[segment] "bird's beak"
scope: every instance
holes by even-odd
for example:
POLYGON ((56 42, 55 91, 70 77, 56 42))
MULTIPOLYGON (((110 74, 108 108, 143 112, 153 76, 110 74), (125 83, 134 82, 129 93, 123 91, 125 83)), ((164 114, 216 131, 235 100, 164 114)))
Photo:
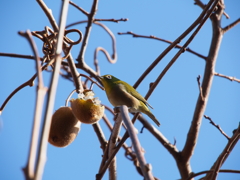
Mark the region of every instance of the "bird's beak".
POLYGON ((98 76, 97 76, 101 81, 103 78, 104 77, 98 76))

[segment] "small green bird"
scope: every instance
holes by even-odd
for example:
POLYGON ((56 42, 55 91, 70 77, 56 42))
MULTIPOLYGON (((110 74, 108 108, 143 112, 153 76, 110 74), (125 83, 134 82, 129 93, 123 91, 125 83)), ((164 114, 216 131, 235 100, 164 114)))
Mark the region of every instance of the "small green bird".
POLYGON ((141 112, 149 116, 157 125, 158 126, 160 126, 160 123, 156 118, 151 112, 148 107, 148 106, 152 108, 150 104, 130 85, 127 83, 111 75, 105 75, 103 76, 99 76, 100 79, 103 84, 104 87, 108 98, 111 104, 115 107, 123 105, 125 105, 130 108, 130 112, 141 112))

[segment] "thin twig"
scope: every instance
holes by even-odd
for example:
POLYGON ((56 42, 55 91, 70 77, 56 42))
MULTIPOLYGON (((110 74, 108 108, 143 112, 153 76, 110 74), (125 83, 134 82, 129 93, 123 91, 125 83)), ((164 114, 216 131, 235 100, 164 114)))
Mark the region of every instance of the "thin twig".
MULTIPOLYGON (((121 21, 128 21, 128 19, 126 18, 122 18, 118 19, 93 19, 93 22, 100 21, 108 21, 117 23, 121 21)), ((71 1, 69 1, 69 3, 79 10, 88 17, 89 15, 89 13, 82 8, 77 5, 71 1)))
POLYGON ((198 85, 200 94, 202 101, 204 101, 204 97, 203 96, 201 82, 200 81, 201 77, 202 76, 198 75, 197 80, 198 85))
POLYGON ((79 10, 84 14, 87 16, 89 16, 89 13, 82 8, 77 5, 71 1, 69 1, 70 4, 79 10))
POLYGON ((240 136, 240 126, 238 126, 238 127, 233 135, 230 139, 225 147, 222 152, 217 159, 214 164, 211 168, 210 170, 214 171, 212 173, 208 173, 204 179, 207 180, 209 180, 216 179, 216 178, 218 174, 219 170, 227 158, 230 154, 233 149, 239 140, 240 136))
POLYGON ((202 20, 210 6, 213 0, 210 1, 210 2, 203 11, 199 16, 192 24, 189 28, 182 33, 177 39, 164 50, 145 71, 140 77, 134 85, 133 87, 136 89, 143 80, 151 71, 168 53, 169 52, 184 38, 197 26, 199 25, 199 24, 202 20))
MULTIPOLYGON (((0 52, 0 56, 13 57, 20 58, 31 59, 35 60, 35 57, 31 55, 24 55, 12 53, 6 53, 0 52)), ((44 59, 40 58, 41 61, 44 59)))
MULTIPOLYGON (((211 173, 214 171, 212 170, 205 170, 207 171, 202 171, 197 173, 193 173, 187 178, 184 180, 191 180, 193 178, 203 174, 211 173)), ((223 169, 219 170, 219 172, 224 173, 238 173, 239 175, 240 171, 240 170, 234 170, 226 169, 223 169)))
MULTIPOLYGON (((123 33, 120 32, 117 34, 122 35, 132 35, 133 37, 137 37, 146 38, 153 39, 168 43, 168 44, 172 44, 174 42, 167 40, 163 39, 152 35, 148 36, 136 34, 132 32, 128 31, 129 32, 123 33)), ((187 46, 186 51, 191 53, 205 60, 206 60, 206 57, 192 50, 188 47, 187 46)), ((179 49, 183 47, 177 44, 174 48, 178 48, 179 49)))
MULTIPOLYGON (((196 2, 194 4, 199 6, 200 8, 204 9, 205 8, 205 4, 203 4, 201 0, 193 0, 196 2)), ((225 12, 223 12, 223 13, 227 19, 230 19, 230 16, 225 12)), ((223 8, 225 8, 224 6, 223 8)))
POLYGON ((235 81, 239 83, 240 83, 240 79, 238 79, 234 77, 227 76, 219 73, 214 73, 215 76, 217 76, 225 78, 231 81, 235 81))
POLYGON ((47 98, 47 102, 45 114, 42 131, 41 135, 40 144, 38 151, 38 159, 36 167, 36 174, 35 179, 37 180, 41 180, 42 178, 43 173, 46 160, 46 155, 48 139, 51 122, 52 115, 54 104, 59 75, 61 64, 61 59, 62 61, 61 55, 63 42, 64 32, 66 24, 67 13, 68 9, 69 2, 70 1, 66 0, 62 3, 62 8, 61 13, 58 37, 57 41, 56 50, 56 59, 54 69, 51 80, 49 92, 47 98))
POLYGON ((240 23, 240 18, 238 19, 232 23, 227 26, 223 28, 222 29, 225 34, 228 30, 230 30, 231 29, 239 23, 240 23))
POLYGON ((204 115, 204 118, 208 119, 210 121, 210 125, 211 124, 218 129, 221 133, 222 134, 229 140, 230 140, 230 137, 223 131, 219 125, 215 124, 209 116, 204 115))
POLYGON ((10 94, 5 100, 0 108, 0 114, 1 114, 8 102, 15 94, 23 88, 27 86, 31 86, 30 87, 34 85, 34 80, 37 76, 37 75, 36 73, 33 77, 24 83, 22 84, 18 87, 11 93, 10 94))
MULTIPOLYGON (((1 53, 0 51, 0 56, 13 57, 18 58, 22 58, 35 60, 34 56, 30 55, 24 55, 12 53, 1 53)), ((68 62, 62 61, 61 64, 65 66, 69 66, 68 62)), ((43 59, 45 58, 40 58, 41 61, 45 60, 43 59)), ((77 64, 74 65, 77 67, 77 64)))
MULTIPOLYGON (((70 66, 71 72, 77 92, 81 92, 82 90, 82 85, 80 79, 77 78, 78 73, 77 72, 76 67, 77 65, 75 64, 72 56, 69 50, 69 52, 67 52, 68 55, 64 54, 67 56, 68 64, 70 66)), ((55 32, 58 32, 58 28, 59 29, 54 17, 53 18, 52 12, 46 5, 42 0, 36 0, 48 18, 55 32)), ((93 74, 94 74, 89 67, 85 65, 86 66, 82 66, 82 68, 85 68, 93 74)), ((65 50, 67 46, 66 46, 65 42, 63 45, 65 50)), ((66 51, 63 52, 66 53, 66 51)), ((63 63, 65 63, 64 61, 63 63)), ((82 39, 82 36, 81 37, 82 39)))
MULTIPOLYGON (((170 68, 176 61, 179 56, 184 52, 185 52, 185 48, 189 45, 196 35, 200 30, 207 20, 211 14, 213 12, 214 8, 211 8, 207 14, 201 21, 201 22, 196 29, 189 38, 186 42, 182 47, 171 60, 160 74, 153 84, 151 86, 146 96, 145 97, 146 101, 149 98, 152 93, 163 77, 170 68)), ((200 14, 199 18, 201 16, 200 14)), ((216 2, 215 4, 217 4, 216 2)), ((136 86, 136 83, 135 84, 136 86)))
POLYGON ((40 6, 44 12, 45 14, 48 18, 48 19, 52 26, 55 32, 58 32, 58 26, 54 18, 53 17, 51 9, 49 9, 45 3, 41 0, 36 0, 37 2, 40 6))
POLYGON ((136 134, 134 127, 131 121, 128 113, 128 109, 127 106, 121 106, 120 109, 122 118, 125 123, 126 124, 128 133, 131 139, 132 143, 133 146, 138 160, 140 164, 141 170, 144 176, 144 179, 149 180, 154 180, 154 178, 151 171, 151 165, 147 164, 141 149, 141 146, 136 134))
POLYGON ((122 21, 125 22, 129 20, 128 18, 112 19, 114 18, 110 19, 94 19, 94 23, 96 21, 106 21, 118 23, 122 21))
MULTIPOLYGON (((4 109, 10 99, 19 91, 23 88, 27 86, 28 86, 32 87, 34 84, 34 80, 37 76, 37 73, 35 73, 30 79, 19 86, 12 92, 10 94, 5 100, 0 108, 0 115, 1 113, 4 109)), ((54 63, 55 59, 51 59, 48 63, 41 67, 41 69, 42 71, 46 69, 46 68, 54 63)))

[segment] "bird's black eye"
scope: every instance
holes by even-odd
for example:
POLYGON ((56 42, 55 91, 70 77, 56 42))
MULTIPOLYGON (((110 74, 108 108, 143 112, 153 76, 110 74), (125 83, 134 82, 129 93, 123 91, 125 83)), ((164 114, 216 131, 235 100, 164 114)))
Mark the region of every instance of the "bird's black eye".
POLYGON ((112 79, 112 76, 111 75, 107 75, 106 78, 108 79, 112 79))

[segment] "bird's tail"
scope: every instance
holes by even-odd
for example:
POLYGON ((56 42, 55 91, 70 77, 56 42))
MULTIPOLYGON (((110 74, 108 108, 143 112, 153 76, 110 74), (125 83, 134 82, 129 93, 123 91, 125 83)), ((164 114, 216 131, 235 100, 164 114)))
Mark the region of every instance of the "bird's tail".
POLYGON ((156 124, 158 126, 160 126, 160 123, 156 118, 150 111, 145 111, 147 112, 143 112, 150 117, 156 124))

